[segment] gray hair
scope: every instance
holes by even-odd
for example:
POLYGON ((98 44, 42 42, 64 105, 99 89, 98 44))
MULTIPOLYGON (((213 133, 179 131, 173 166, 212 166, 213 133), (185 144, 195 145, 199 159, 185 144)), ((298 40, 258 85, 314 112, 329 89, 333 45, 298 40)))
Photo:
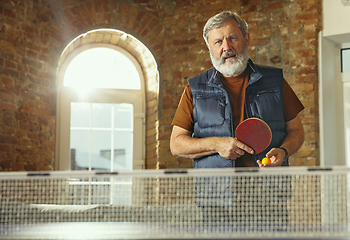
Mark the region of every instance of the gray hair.
POLYGON ((222 27, 225 23, 229 21, 234 20, 237 22, 239 28, 244 36, 248 33, 248 25, 244 19, 239 16, 236 12, 228 11, 224 11, 222 12, 217 14, 209 19, 205 25, 203 29, 203 37, 207 44, 208 44, 208 34, 210 30, 216 29, 222 27))

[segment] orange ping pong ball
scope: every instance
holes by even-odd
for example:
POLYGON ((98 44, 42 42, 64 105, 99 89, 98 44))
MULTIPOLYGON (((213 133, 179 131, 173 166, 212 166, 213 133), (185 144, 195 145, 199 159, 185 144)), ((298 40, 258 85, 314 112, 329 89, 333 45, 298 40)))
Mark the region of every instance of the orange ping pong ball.
POLYGON ((261 162, 263 163, 261 164, 271 163, 271 159, 267 157, 264 157, 261 162))

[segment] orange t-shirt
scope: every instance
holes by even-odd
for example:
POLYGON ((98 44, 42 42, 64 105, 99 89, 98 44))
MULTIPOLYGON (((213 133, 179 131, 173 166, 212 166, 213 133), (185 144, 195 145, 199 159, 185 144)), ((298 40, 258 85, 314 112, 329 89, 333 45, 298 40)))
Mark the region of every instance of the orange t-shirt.
MULTIPOLYGON (((249 78, 249 69, 248 68, 240 75, 235 77, 225 78, 221 75, 221 81, 229 95, 232 105, 232 112, 234 128, 245 119, 244 103, 245 95, 245 89, 247 86, 249 78)), ((193 132, 193 103, 191 90, 188 83, 183 93, 174 117, 172 124, 193 132)), ((284 78, 282 87, 283 89, 284 117, 286 122, 287 122, 295 118, 299 112, 305 108, 284 78)), ((246 154, 236 160, 236 167, 246 166, 247 167, 255 167, 256 165, 252 155, 246 154)))

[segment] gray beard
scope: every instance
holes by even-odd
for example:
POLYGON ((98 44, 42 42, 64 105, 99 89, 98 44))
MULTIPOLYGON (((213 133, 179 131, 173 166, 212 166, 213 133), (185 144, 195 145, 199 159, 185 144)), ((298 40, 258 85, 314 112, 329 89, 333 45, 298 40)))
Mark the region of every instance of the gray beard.
POLYGON ((227 52, 222 55, 220 59, 216 59, 212 54, 210 50, 209 49, 210 55, 210 56, 213 66, 221 73, 225 75, 230 76, 236 75, 242 73, 245 69, 246 68, 249 57, 249 50, 247 46, 245 46, 242 52, 243 53, 238 53, 231 51, 227 52), (229 56, 235 54, 237 54, 236 59, 233 59, 225 63, 225 57, 229 56))

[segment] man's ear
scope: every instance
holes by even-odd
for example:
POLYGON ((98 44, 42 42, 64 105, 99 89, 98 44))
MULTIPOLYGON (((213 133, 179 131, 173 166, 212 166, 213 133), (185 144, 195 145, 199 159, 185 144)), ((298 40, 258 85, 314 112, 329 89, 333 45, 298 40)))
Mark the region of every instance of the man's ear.
POLYGON ((250 37, 249 33, 246 33, 245 38, 246 42, 249 47, 250 44, 250 37))
POLYGON ((206 44, 207 47, 210 51, 210 48, 208 44, 206 44))

